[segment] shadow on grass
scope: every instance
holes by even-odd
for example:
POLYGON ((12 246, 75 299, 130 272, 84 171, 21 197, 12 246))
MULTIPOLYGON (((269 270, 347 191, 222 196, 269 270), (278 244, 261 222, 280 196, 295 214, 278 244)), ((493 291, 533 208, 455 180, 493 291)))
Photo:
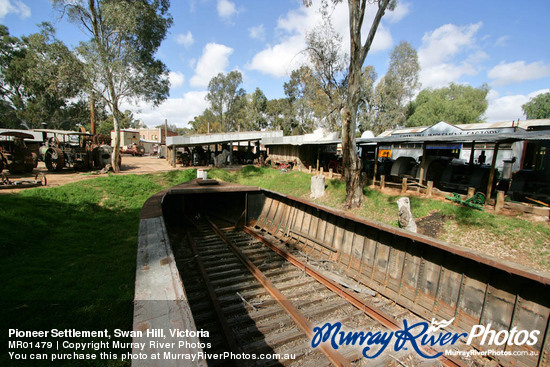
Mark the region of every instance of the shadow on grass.
POLYGON ((246 178, 257 177, 262 176, 266 174, 266 170, 265 168, 249 165, 251 166, 246 166, 241 169, 239 173, 242 177, 246 178))
POLYGON ((345 190, 345 182, 341 180, 338 180, 332 179, 327 181, 327 188, 329 188, 333 190, 345 190))
MULTIPOLYGON (((87 200, 76 203, 65 203, 63 191, 58 190, 57 199, 40 197, 40 190, 33 195, 0 195, 0 222, 2 226, 0 254, 2 261, 3 282, 1 286, 0 309, 3 332, 0 342, 4 348, 8 347, 8 329, 31 330, 73 329, 90 331, 107 329, 112 334, 113 329, 132 330, 133 301, 136 253, 140 205, 125 209, 109 209, 87 200)), ((30 365, 29 360, 18 362, 10 359, 6 349, 1 350, 0 365, 30 365)), ((79 361, 71 360, 53 364, 58 365, 76 365, 105 366, 107 361, 79 361)), ((90 342, 90 338, 70 338, 71 341, 90 342)), ((119 354, 130 350, 118 350, 119 354)), ((113 365, 126 365, 119 362, 113 365)), ((82 186, 79 190, 88 190, 82 186)), ((19 339, 29 341, 33 339, 19 339)))

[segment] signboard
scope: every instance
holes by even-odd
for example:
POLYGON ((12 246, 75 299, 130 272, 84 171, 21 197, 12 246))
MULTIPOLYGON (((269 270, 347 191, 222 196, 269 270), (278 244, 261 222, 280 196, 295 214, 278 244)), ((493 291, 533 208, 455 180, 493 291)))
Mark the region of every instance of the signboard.
POLYGON ((426 145, 426 149, 438 149, 457 150, 462 149, 462 144, 451 143, 449 144, 442 143, 440 144, 428 144, 426 145))

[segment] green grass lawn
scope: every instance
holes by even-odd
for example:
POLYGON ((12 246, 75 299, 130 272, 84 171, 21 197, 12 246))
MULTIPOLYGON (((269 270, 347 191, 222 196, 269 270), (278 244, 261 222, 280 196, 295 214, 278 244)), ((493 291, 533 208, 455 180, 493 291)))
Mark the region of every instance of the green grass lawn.
MULTIPOLYGON (((144 175, 110 175, 65 185, 61 187, 29 189, 16 194, 0 194, 0 253, 2 261, 1 320, 3 327, 1 344, 7 347, 7 329, 36 330, 62 329, 95 330, 132 329, 133 300, 139 213, 144 201, 159 190, 196 178, 196 169, 144 175)), ((520 218, 499 216, 440 201, 411 197, 411 206, 416 219, 437 212, 445 217, 441 239, 479 249, 489 247, 494 255, 508 254, 512 258, 521 259, 538 269, 548 271, 550 267, 550 226, 544 223, 533 223, 520 218)), ((231 182, 259 186, 297 197, 308 198, 311 175, 292 171, 288 173, 250 166, 234 172, 214 169, 209 171, 209 177, 231 182)), ((365 202, 363 208, 353 211, 358 215, 395 225, 397 221, 397 196, 389 196, 365 188, 365 202)), ((340 209, 346 186, 340 181, 328 179, 326 196, 316 202, 340 209)), ((120 361, 75 363, 79 365, 115 366, 124 365, 120 361)), ((0 365, 29 365, 28 361, 14 364, 3 350, 0 365)), ((73 360, 65 365, 76 365, 73 360)))

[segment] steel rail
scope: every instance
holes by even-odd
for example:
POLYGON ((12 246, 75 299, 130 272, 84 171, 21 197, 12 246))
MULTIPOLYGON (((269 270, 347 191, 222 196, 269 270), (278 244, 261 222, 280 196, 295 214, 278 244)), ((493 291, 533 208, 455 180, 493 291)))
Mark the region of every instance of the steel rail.
MULTIPOLYGON (((292 303, 287 297, 282 294, 268 278, 264 275, 262 271, 257 268, 247 256, 243 254, 237 246, 230 242, 222 231, 207 217, 206 218, 213 229, 222 240, 234 253, 251 273, 264 287, 271 295, 285 310, 302 330, 308 338, 312 339, 314 335, 312 325, 309 321, 292 303)), ((350 362, 338 352, 324 344, 319 347, 329 360, 332 363, 336 366, 351 366, 350 362)))
POLYGON ((202 277, 205 283, 205 286, 213 306, 224 335, 226 341, 230 350, 236 354, 242 352, 238 346, 234 335, 229 326, 215 292, 205 268, 195 243, 188 231, 187 233, 188 240, 191 247, 202 277))
MULTIPOLYGON (((317 280, 326 287, 342 297, 351 304, 388 328, 393 331, 400 329, 400 326, 393 317, 372 306, 339 284, 333 281, 314 269, 308 266, 296 257, 285 250, 278 247, 251 227, 244 227, 244 231, 263 243, 280 256, 308 274, 317 280)), ((444 355, 442 355, 437 359, 446 366, 465 366, 460 361, 454 360, 444 355)), ((433 348, 425 347, 422 349, 432 352, 436 352, 433 348)))

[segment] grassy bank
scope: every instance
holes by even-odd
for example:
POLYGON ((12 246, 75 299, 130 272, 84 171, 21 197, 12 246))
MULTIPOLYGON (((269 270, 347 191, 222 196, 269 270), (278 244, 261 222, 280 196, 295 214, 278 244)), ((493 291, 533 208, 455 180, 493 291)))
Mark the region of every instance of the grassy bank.
MULTIPOLYGON (((11 327, 23 330, 75 329, 80 330, 132 330, 132 321, 136 250, 140 210, 145 200, 158 191, 196 177, 196 170, 189 170, 150 175, 111 175, 65 185, 61 187, 31 189, 15 194, 0 195, 0 253, 2 257, 1 320, 4 329, 0 343, 7 347, 7 329, 11 327)), ((469 247, 497 256, 518 260, 529 267, 550 271, 550 225, 543 223, 534 223, 518 217, 507 217, 481 212, 446 202, 425 199, 412 196, 411 203, 414 215, 429 224, 438 238, 469 247)), ((298 172, 283 173, 276 170, 250 167, 238 171, 210 170, 209 177, 231 182, 259 186, 298 197, 309 198, 310 175, 298 172)), ((354 213, 393 225, 397 224, 397 197, 365 189, 365 205, 354 213)), ((316 202, 340 209, 345 188, 341 181, 328 180, 326 195, 316 202)), ((79 365, 125 365, 117 361, 78 362, 79 365)), ((28 365, 29 362, 11 363, 3 351, 0 365, 28 365)), ((65 365, 76 365, 73 360, 65 365)))
MULTIPOLYGON (((410 196, 412 213, 419 222, 420 230, 433 237, 455 244, 474 249, 487 254, 522 264, 529 268, 550 272, 550 227, 546 222, 538 223, 527 220, 520 215, 512 216, 497 215, 490 212, 484 212, 462 206, 446 201, 410 196)), ((247 167, 233 173, 222 170, 211 170, 208 177, 250 185, 261 186, 276 191, 295 196, 309 199, 310 175, 293 171, 285 173, 276 170, 247 167)), ((397 227, 397 199, 402 195, 388 195, 366 187, 364 191, 365 198, 363 207, 353 211, 355 214, 392 225, 397 227)), ((318 203, 340 209, 345 196, 345 184, 339 180, 326 180, 326 193, 323 198, 314 200, 318 203)))
MULTIPOLYGON (((1 313, 0 319, 4 329, 1 342, 3 346, 7 347, 7 329, 34 330, 67 329, 86 330, 132 330, 132 322, 136 251, 140 209, 147 198, 166 187, 196 177, 194 170, 176 175, 112 175, 69 184, 60 187, 31 189, 15 194, 0 195, 0 254, 2 258, 1 313)), ((125 365, 116 361, 76 362, 79 365, 125 365)), ((7 359, 7 353, 2 353, 1 365, 29 365, 29 360, 16 363, 7 359)), ((55 364, 75 365, 75 361, 55 364)))

